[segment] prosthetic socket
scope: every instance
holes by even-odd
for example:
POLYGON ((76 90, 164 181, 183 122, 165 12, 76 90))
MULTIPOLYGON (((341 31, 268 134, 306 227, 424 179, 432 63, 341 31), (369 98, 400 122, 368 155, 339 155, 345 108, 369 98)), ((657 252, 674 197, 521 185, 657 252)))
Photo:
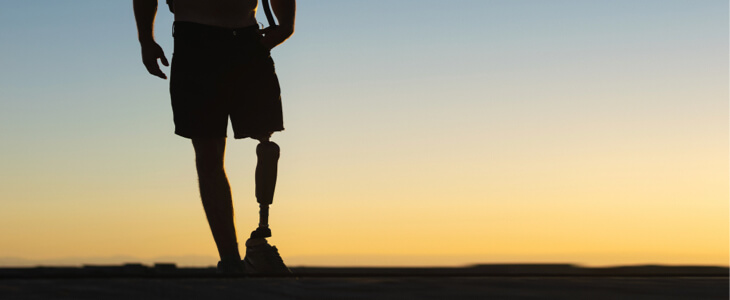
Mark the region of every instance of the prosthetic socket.
POLYGON ((259 144, 256 149, 257 157, 257 164, 255 172, 255 194, 260 207, 260 220, 258 228, 251 233, 251 238, 266 238, 272 235, 268 224, 269 206, 273 202, 273 198, 277 176, 277 167, 280 154, 280 148, 276 143, 269 141, 264 141, 259 144))

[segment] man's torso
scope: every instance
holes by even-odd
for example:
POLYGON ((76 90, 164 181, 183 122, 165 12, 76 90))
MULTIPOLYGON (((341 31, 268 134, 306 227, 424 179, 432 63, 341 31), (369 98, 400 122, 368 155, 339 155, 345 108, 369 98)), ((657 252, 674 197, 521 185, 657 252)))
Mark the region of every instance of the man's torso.
POLYGON ((174 9, 175 17, 175 21, 183 21, 228 28, 239 28, 258 24, 255 18, 258 2, 258 0, 174 0, 172 4, 174 9))

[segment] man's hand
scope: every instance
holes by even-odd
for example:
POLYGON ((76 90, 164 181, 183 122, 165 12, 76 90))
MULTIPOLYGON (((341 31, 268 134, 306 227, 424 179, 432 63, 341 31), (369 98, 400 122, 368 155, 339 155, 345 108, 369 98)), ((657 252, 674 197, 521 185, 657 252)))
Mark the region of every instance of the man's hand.
POLYGON ((292 35, 294 31, 294 29, 290 27, 280 26, 276 26, 272 27, 268 27, 259 31, 263 36, 261 42, 263 46, 270 50, 282 43, 292 35))
POLYGON ((142 60, 145 66, 149 73, 155 76, 159 77, 163 79, 167 79, 166 75, 162 71, 159 66, 157 61, 159 58, 164 66, 170 66, 166 58, 163 50, 157 43, 153 41, 148 41, 150 42, 141 43, 142 55, 142 60))
POLYGON ((279 26, 268 27, 260 31, 263 36, 261 43, 270 50, 282 43, 293 34, 295 25, 296 0, 271 0, 271 7, 275 16, 280 22, 279 26))

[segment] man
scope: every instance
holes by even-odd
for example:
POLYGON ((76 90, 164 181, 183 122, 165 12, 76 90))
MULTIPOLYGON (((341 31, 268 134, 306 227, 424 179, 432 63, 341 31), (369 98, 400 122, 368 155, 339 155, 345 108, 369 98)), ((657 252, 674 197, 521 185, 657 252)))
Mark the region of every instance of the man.
MULTIPOLYGON (((274 132, 284 130, 283 126, 279 85, 270 51, 290 37, 294 31, 296 0, 271 0, 271 7, 280 24, 259 30, 255 16, 259 0, 168 0, 169 9, 176 15, 173 30, 175 52, 172 60, 170 90, 176 134, 191 139, 195 152, 200 192, 204 208, 220 257, 218 268, 220 272, 274 275, 286 275, 291 273, 281 259, 276 248, 268 244, 265 238, 271 235, 268 225, 268 206, 273 200, 279 147, 269 139, 274 132), (261 225, 246 243, 246 257, 241 261, 234 223, 231 191, 224 169, 224 154, 229 116, 237 139, 250 137, 261 142, 257 147, 258 164, 256 170, 256 197, 261 206, 261 225)), ((149 73, 163 79, 167 78, 158 65, 158 60, 167 67, 168 63, 161 47, 154 41, 153 26, 158 4, 158 0, 134 0, 134 10, 142 53, 142 60, 149 73)))

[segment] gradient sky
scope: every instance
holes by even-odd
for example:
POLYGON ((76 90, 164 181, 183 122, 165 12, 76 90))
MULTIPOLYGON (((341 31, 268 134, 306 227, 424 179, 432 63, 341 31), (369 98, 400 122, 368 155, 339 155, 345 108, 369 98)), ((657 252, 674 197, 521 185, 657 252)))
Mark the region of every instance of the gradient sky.
MULTIPOLYGON (((282 147, 279 180, 271 217, 273 240, 289 265, 452 265, 501 262, 566 262, 594 265, 655 263, 728 265, 729 224, 728 125, 728 2, 717 0, 451 0, 320 0, 299 2, 296 35, 273 52, 283 90, 285 130, 273 138, 282 147)), ((131 1, 2 1, 0 16, 0 264, 51 262, 78 263, 172 260, 184 265, 216 263, 216 252, 199 200, 191 142, 174 135, 167 82, 147 74, 141 62, 131 1)), ((253 196, 256 142, 229 140, 226 164, 234 195, 239 239, 245 239, 257 223, 257 205, 253 196)), ((156 22, 156 37, 170 59, 173 51, 170 32, 173 16, 162 6, 156 22)))

